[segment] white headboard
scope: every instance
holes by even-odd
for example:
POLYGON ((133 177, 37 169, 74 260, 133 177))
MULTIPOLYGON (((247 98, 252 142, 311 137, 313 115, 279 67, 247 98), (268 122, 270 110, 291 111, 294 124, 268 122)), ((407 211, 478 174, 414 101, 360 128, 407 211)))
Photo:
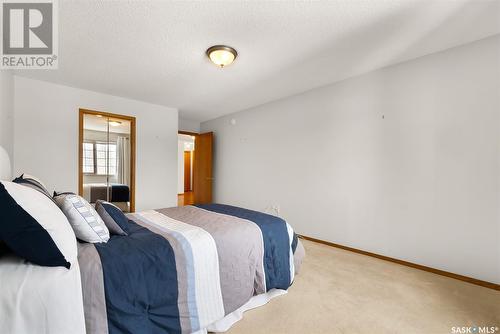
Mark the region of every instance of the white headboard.
POLYGON ((4 148, 0 146, 0 180, 4 180, 11 181, 11 163, 8 154, 4 148))

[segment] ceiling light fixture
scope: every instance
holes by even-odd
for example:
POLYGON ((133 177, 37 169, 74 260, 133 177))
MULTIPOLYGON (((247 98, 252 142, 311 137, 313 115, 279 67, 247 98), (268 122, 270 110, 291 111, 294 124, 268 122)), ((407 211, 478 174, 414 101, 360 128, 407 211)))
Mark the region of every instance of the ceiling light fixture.
POLYGON ((109 125, 117 127, 116 126, 122 125, 121 124, 121 122, 117 121, 109 121, 109 125))
POLYGON ((213 63, 222 68, 226 66, 231 64, 236 58, 238 54, 236 50, 231 47, 223 45, 216 45, 207 49, 206 53, 208 57, 213 63))

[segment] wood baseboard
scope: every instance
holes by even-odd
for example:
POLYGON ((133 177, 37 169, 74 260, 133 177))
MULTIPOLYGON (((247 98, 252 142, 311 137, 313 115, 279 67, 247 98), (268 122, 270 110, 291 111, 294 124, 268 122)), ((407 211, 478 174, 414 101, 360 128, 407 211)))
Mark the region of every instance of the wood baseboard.
POLYGON ((500 285, 493 283, 469 277, 445 271, 425 266, 402 260, 397 259, 358 249, 334 243, 310 237, 302 235, 298 236, 303 239, 349 251, 387 261, 410 267, 421 270, 440 275, 455 279, 488 288, 495 290, 500 291, 500 285))

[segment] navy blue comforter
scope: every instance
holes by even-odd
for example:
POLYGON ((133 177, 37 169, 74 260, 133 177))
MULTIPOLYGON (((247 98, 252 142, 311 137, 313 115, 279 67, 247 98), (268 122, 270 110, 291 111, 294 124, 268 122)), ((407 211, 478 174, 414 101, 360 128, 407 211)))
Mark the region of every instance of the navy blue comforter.
POLYGON ((159 235, 129 220, 128 236, 121 236, 113 235, 107 243, 95 244, 101 260, 103 271, 109 334, 171 333, 180 333, 181 329, 177 304, 178 294, 176 264, 173 250, 168 241, 159 235))
POLYGON ((128 186, 124 184, 111 184, 111 201, 114 202, 126 202, 130 201, 130 191, 129 186, 128 186))
MULTIPOLYGON (((109 333, 132 334, 179 333, 183 332, 178 304, 179 294, 179 286, 174 249, 167 239, 134 222, 129 219, 128 236, 113 235, 107 243, 94 244, 101 260, 104 280, 105 300, 109 333)), ((264 250, 264 265, 266 289, 288 289, 291 283, 290 244, 293 250, 297 243, 295 234, 291 243, 286 222, 281 218, 259 212, 221 204, 198 205, 202 209, 218 213, 230 215, 254 222, 262 231, 264 250)))

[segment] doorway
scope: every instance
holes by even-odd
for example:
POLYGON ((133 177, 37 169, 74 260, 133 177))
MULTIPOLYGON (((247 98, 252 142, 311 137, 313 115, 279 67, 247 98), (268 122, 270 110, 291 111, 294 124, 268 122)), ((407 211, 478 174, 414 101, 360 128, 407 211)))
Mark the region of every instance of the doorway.
POLYGON ((90 203, 94 205, 99 199, 113 203, 124 212, 135 212, 135 137, 136 126, 134 117, 83 109, 79 109, 79 169, 78 173, 79 189, 79 195, 85 198, 90 203))
POLYGON ((178 206, 189 205, 194 204, 193 183, 193 162, 195 146, 195 134, 183 134, 179 133, 178 136, 178 206))
POLYGON ((178 137, 178 206, 198 204, 212 203, 212 184, 213 180, 212 173, 212 156, 213 136, 212 132, 202 134, 180 131, 179 130, 178 137))

